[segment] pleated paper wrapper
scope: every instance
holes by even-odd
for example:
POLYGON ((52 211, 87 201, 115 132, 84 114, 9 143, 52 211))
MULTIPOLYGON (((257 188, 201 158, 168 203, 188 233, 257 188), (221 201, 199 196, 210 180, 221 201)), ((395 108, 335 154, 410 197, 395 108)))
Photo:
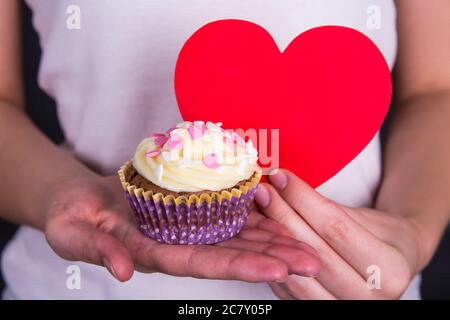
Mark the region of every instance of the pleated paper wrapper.
POLYGON ((129 183, 126 179, 126 172, 132 167, 132 162, 128 161, 119 169, 118 174, 127 199, 134 212, 139 228, 143 234, 162 243, 173 244, 212 244, 224 241, 238 234, 245 224, 253 201, 257 186, 261 178, 261 172, 257 172, 249 179, 242 184, 234 188, 216 192, 206 191, 200 194, 174 196, 145 190, 129 183))

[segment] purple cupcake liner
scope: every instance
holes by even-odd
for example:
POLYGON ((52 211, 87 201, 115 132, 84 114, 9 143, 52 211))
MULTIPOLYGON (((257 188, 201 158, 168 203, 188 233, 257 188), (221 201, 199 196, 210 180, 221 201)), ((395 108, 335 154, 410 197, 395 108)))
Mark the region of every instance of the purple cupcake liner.
POLYGON ((223 197, 220 201, 217 197, 210 201, 202 200, 188 204, 184 202, 176 204, 174 199, 165 203, 162 198, 156 201, 154 197, 146 199, 141 195, 137 195, 133 193, 125 192, 128 201, 134 211, 138 226, 142 233, 151 238, 160 242, 170 244, 212 244, 224 241, 238 234, 245 224, 248 216, 249 210, 253 201, 256 190, 256 185, 245 193, 241 193, 238 197, 235 193, 228 199, 223 197))
POLYGON ((217 192, 205 192, 200 195, 182 196, 174 197, 170 195, 165 196, 160 193, 155 194, 151 191, 146 191, 131 184, 127 180, 127 174, 132 166, 132 162, 128 161, 119 169, 118 174, 127 199, 134 213, 139 228, 143 234, 159 242, 170 244, 212 244, 224 241, 238 234, 245 225, 255 195, 256 189, 261 177, 261 171, 257 171, 249 180, 230 191, 225 190, 217 192))

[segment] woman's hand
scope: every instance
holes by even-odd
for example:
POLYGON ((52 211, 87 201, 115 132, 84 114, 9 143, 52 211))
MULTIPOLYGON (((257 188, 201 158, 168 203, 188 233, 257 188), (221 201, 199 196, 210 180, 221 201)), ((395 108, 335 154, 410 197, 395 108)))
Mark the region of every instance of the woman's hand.
POLYGON ((398 215, 390 215, 373 209, 351 208, 340 205, 322 196, 288 170, 279 170, 278 173, 269 177, 271 184, 261 184, 257 192, 255 200, 264 214, 285 226, 295 238, 313 246, 321 259, 321 270, 317 278, 306 278, 295 275, 289 276, 286 282, 281 284, 270 284, 273 290, 281 299, 392 299, 399 298, 408 286, 413 276, 421 270, 431 256, 433 252, 424 252, 422 242, 423 234, 412 218, 403 217, 398 215), (366 280, 376 271, 380 271, 380 288, 370 288, 366 280))
POLYGON ((44 219, 45 233, 49 243, 58 255, 69 260, 77 260, 105 266, 117 280, 124 281, 130 279, 135 269, 142 272, 160 272, 178 276, 189 276, 198 278, 229 279, 253 282, 284 281, 289 274, 294 274, 314 276, 319 270, 318 260, 315 256, 312 249, 298 241, 286 236, 288 232, 280 225, 255 213, 250 215, 248 224, 238 237, 216 245, 173 245, 161 244, 142 235, 138 229, 117 177, 94 177, 76 179, 57 185, 48 192, 48 196, 43 215, 44 219))

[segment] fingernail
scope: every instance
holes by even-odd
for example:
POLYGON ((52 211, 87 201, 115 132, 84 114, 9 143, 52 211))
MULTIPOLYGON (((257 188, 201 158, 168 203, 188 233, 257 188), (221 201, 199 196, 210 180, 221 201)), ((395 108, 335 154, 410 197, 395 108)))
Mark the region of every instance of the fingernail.
POLYGON ((112 264, 105 258, 101 261, 103 261, 103 264, 106 269, 112 274, 112 276, 118 280, 119 280, 112 264))
POLYGON ((283 190, 287 185, 288 183, 288 179, 286 175, 282 170, 276 169, 270 174, 269 175, 269 180, 272 185, 277 189, 279 190, 283 190))
POLYGON ((270 196, 269 192, 265 186, 261 184, 259 184, 254 199, 256 203, 260 208, 264 208, 268 207, 270 200, 270 196))
POLYGON ((286 281, 286 279, 278 279, 274 281, 277 283, 285 283, 286 281))
POLYGON ((317 278, 319 276, 320 270, 320 266, 314 266, 314 265, 307 269, 314 269, 312 270, 306 270, 300 275, 304 277, 317 278))

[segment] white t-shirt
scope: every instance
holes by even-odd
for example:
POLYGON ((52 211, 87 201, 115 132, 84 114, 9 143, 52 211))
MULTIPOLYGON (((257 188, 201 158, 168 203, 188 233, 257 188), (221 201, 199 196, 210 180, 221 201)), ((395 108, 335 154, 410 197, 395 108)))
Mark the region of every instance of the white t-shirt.
MULTIPOLYGON (((270 32, 280 48, 284 49, 295 36, 310 28, 323 25, 341 25, 354 28, 368 35, 379 47, 392 68, 396 52, 395 8, 392 0, 214 0, 210 1, 200 0, 113 0, 26 0, 33 11, 33 23, 39 34, 43 53, 38 81, 43 89, 56 99, 59 117, 69 147, 77 157, 104 174, 115 174, 116 169, 133 154, 136 144, 149 132, 165 130, 181 120, 173 90, 173 74, 177 55, 185 40, 202 25, 215 20, 230 18, 249 20, 262 26, 270 32), (80 29, 72 28, 76 22, 68 18, 80 10, 80 29)), ((28 227, 21 227, 4 252, 2 265, 7 284, 6 297, 31 299, 36 298, 101 298, 190 299, 196 298, 217 299, 275 299, 267 284, 251 284, 235 281, 220 281, 179 278, 157 273, 151 274, 136 273, 131 280, 123 284, 116 281, 103 268, 83 263, 76 263, 63 260, 52 251, 42 233, 28 227), (81 274, 81 289, 68 289, 67 285, 71 264, 79 266, 81 274)), ((379 139, 378 135, 358 157, 319 189, 322 194, 349 206, 369 206, 380 179, 381 168, 379 139)), ((416 280, 407 294, 408 298, 418 298, 418 283, 416 280)))

